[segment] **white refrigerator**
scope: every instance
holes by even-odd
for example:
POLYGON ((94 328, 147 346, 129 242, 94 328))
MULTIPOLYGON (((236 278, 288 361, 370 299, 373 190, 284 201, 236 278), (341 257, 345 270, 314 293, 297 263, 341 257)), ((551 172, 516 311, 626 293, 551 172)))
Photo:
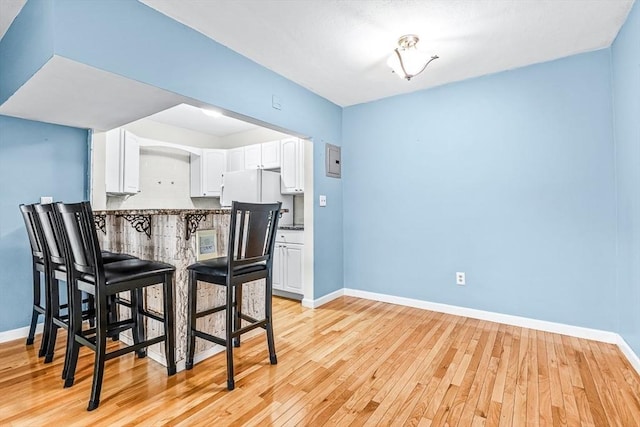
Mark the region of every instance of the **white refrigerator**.
POLYGON ((280 173, 276 172, 256 169, 250 170, 227 172, 223 174, 223 182, 221 192, 220 203, 222 207, 230 207, 233 201, 253 203, 272 203, 280 201, 283 209, 288 209, 288 212, 283 213, 279 221, 282 226, 293 223, 293 195, 281 195, 280 173))

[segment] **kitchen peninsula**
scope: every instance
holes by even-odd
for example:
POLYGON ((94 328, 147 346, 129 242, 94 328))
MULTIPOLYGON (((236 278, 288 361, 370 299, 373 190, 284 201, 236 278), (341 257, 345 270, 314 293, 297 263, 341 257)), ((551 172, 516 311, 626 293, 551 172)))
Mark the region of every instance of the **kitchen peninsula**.
MULTIPOLYGON (((145 259, 152 259, 169 263, 176 267, 175 282, 176 359, 179 368, 184 366, 187 336, 187 316, 188 274, 185 267, 196 261, 196 230, 214 230, 213 249, 213 256, 226 256, 227 251, 230 211, 223 209, 142 209, 140 210, 95 210, 94 215, 98 237, 103 250, 126 253, 145 259)), ((243 295, 243 311, 256 318, 263 316, 264 298, 264 280, 245 283, 243 295)), ((201 286, 199 292, 198 303, 204 305, 198 309, 224 304, 225 288, 220 286, 201 286)), ((198 320, 198 329, 217 336, 224 336, 224 313, 222 312, 198 320)), ((160 287, 152 286, 145 290, 145 307, 151 311, 162 313, 162 292, 160 287)), ((223 348, 202 340, 196 340, 196 363, 223 348)), ((164 349, 158 344, 149 348, 149 356, 164 364, 164 349)), ((146 325, 148 337, 159 336, 162 332, 162 327, 158 322, 148 321, 146 325)), ((131 340, 130 335, 123 334, 122 340, 131 340)))
MULTIPOLYGON (((309 242, 310 226, 303 231, 304 213, 312 211, 311 197, 305 200, 304 191, 310 192, 312 187, 311 174, 311 148, 303 149, 306 141, 268 129, 251 129, 224 137, 220 137, 178 127, 161 121, 168 110, 154 118, 150 117, 104 132, 97 132, 92 135, 91 199, 100 245, 103 250, 126 253, 145 259, 162 261, 175 266, 175 306, 176 358, 178 369, 184 368, 187 337, 188 274, 185 267, 197 261, 197 231, 205 232, 210 257, 227 256, 230 210, 221 206, 228 206, 231 200, 260 201, 266 195, 283 203, 283 213, 279 222, 280 227, 275 244, 273 280, 274 294, 288 298, 313 300, 312 280, 313 260, 309 242), (244 190, 257 187, 260 199, 244 190)), ((258 281, 243 285, 243 311, 254 318, 263 317, 264 284, 258 281)), ((223 304, 226 290, 221 286, 199 286, 198 310, 223 304)), ((198 329, 216 336, 224 336, 224 312, 198 319, 198 329)), ((162 312, 162 295, 159 288, 150 287, 145 290, 145 306, 149 311, 162 312)), ((224 348, 202 340, 196 340, 196 363, 224 348)), ((205 116, 199 108, 182 104, 173 111, 199 120, 205 116)), ((159 343, 148 350, 149 357, 164 364, 164 350, 159 343)), ((155 321, 148 321, 146 325, 148 337, 160 335, 163 327, 155 321)), ((129 333, 121 333, 122 341, 132 340, 129 333)))

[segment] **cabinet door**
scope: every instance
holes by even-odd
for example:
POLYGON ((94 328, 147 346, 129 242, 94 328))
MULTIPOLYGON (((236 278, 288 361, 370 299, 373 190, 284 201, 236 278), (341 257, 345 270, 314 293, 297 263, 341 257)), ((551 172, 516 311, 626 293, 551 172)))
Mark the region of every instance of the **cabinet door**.
POLYGON ((261 167, 264 169, 277 169, 281 167, 280 144, 280 140, 261 144, 261 167))
POLYGON ((297 193, 304 193, 305 173, 305 140, 297 140, 297 160, 296 164, 297 166, 296 170, 297 174, 296 185, 297 193))
POLYGON ((287 291, 302 294, 303 272, 303 245, 295 244, 284 244, 285 262, 285 266, 286 270, 285 275, 285 283, 284 290, 287 291))
POLYGON ((298 158, 297 151, 297 139, 286 139, 281 141, 281 158, 282 162, 281 167, 281 193, 286 194, 296 193, 297 175, 297 162, 298 158))
POLYGON ((284 290, 283 275, 283 250, 282 245, 276 243, 274 249, 274 253, 272 277, 272 285, 273 289, 284 290))
POLYGON ((257 144, 244 147, 245 152, 244 153, 245 158, 244 163, 244 169, 259 169, 261 166, 261 144, 257 144))
POLYGON ((124 130, 122 143, 123 155, 123 179, 123 193, 139 193, 140 153, 139 142, 136 136, 130 132, 124 130))
POLYGON ((203 150, 202 163, 202 187, 204 196, 213 197, 220 197, 221 191, 222 179, 226 166, 226 156, 224 150, 203 150))
POLYGON ((122 129, 115 129, 106 132, 105 137, 105 189, 107 193, 122 193, 122 173, 121 169, 122 165, 121 138, 122 129))
POLYGON ((227 172, 241 171, 245 169, 245 151, 244 147, 239 147, 241 148, 231 149, 227 151, 227 172))

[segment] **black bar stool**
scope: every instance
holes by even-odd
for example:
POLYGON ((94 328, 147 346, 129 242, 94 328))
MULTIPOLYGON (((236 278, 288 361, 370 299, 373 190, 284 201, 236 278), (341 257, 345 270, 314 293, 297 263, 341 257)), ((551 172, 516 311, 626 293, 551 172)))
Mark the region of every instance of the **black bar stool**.
POLYGON ((69 355, 69 360, 65 388, 73 385, 80 346, 85 346, 96 352, 95 358, 92 387, 88 410, 96 409, 99 405, 105 361, 135 351, 139 357, 144 357, 146 347, 164 341, 168 375, 174 375, 176 371, 175 356, 173 284, 174 266, 159 262, 133 259, 104 264, 102 259, 90 204, 85 202, 74 204, 56 204, 55 207, 60 215, 62 226, 61 232, 65 245, 70 273, 72 327, 69 332, 74 336, 69 355), (144 287, 162 283, 164 294, 164 314, 159 316, 144 309, 142 300, 144 287), (131 318, 115 321, 110 318, 109 299, 121 292, 131 292, 131 303, 127 305, 131 310, 131 318), (96 327, 83 330, 81 315, 81 291, 94 296, 96 309, 96 327), (132 330, 134 344, 107 353, 106 348, 107 337, 128 329, 132 330), (164 323, 164 334, 151 339, 145 339, 144 316, 164 323))
POLYGON ((227 359, 227 389, 231 390, 235 389, 232 339, 236 347, 240 345, 240 335, 260 326, 266 330, 269 355, 271 364, 277 363, 272 324, 272 268, 275 237, 281 203, 269 204, 258 204, 242 203, 233 201, 231 211, 228 252, 229 256, 198 262, 189 266, 188 311, 189 329, 187 347, 186 369, 192 369, 195 349, 195 337, 201 338, 225 346, 227 359), (265 279, 265 318, 258 320, 242 313, 242 284, 259 279, 265 279), (197 313, 197 281, 226 286, 226 304, 197 313), (196 319, 213 314, 226 309, 226 334, 224 339, 196 330, 196 319), (242 327, 242 319, 250 323, 242 327))
MULTIPOLYGON (((32 314, 29 332, 25 345, 30 345, 34 344, 35 332, 40 314, 43 315, 46 324, 47 312, 50 305, 47 301, 47 283, 45 255, 45 245, 41 238, 41 234, 40 225, 35 213, 34 204, 28 205, 21 204, 19 207, 23 217, 29 240, 32 258, 33 294, 32 314), (43 299, 41 288, 41 273, 45 275, 45 294, 43 299)), ((46 330, 46 326, 42 336, 41 344, 38 355, 40 357, 44 356, 48 347, 46 330)))
MULTIPOLYGON (((61 219, 52 204, 34 204, 41 232, 41 240, 45 242, 46 277, 48 278, 47 294, 50 307, 49 316, 45 321, 45 332, 47 336, 47 347, 45 355, 45 362, 51 361, 53 357, 57 335, 57 331, 59 327, 69 330, 71 318, 69 301, 71 301, 70 288, 66 285, 67 303, 60 303, 60 282, 70 283, 71 277, 67 264, 63 240, 61 219), (66 313, 62 312, 66 309, 66 313)), ((81 301, 88 307, 82 311, 82 320, 89 319, 92 327, 95 319, 94 300, 92 295, 81 301)), ((101 256, 104 264, 130 259, 137 259, 132 255, 107 252, 102 252, 101 256)), ((65 358, 62 379, 66 378, 68 359, 68 354, 65 358)), ((67 353, 71 347, 73 335, 68 333, 67 340, 67 353)))
MULTIPOLYGON (((33 306, 31 323, 26 345, 33 345, 36 326, 40 314, 44 315, 44 323, 41 346, 39 353, 40 357, 45 357, 44 363, 50 363, 53 358, 58 326, 66 326, 68 315, 60 316, 60 310, 68 308, 67 304, 60 304, 59 293, 59 280, 67 281, 65 263, 60 238, 53 235, 55 228, 52 224, 54 220, 52 216, 54 211, 52 205, 31 204, 27 205, 21 204, 19 207, 22 213, 29 239, 32 252, 33 280, 33 306), (44 300, 41 291, 41 278, 40 273, 44 274, 44 300)), ((104 251, 102 254, 104 263, 136 258, 130 255, 104 251)), ((82 301, 89 303, 89 307, 93 307, 93 298, 88 301, 82 301)), ((93 320, 88 314, 86 318, 93 320)))

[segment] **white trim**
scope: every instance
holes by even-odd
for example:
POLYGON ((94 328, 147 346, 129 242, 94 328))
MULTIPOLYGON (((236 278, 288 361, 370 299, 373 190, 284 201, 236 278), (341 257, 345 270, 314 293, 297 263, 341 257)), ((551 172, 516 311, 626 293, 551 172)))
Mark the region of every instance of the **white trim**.
POLYGON ((613 332, 563 324, 535 319, 456 306, 451 305, 370 292, 353 289, 345 288, 344 295, 349 296, 412 307, 483 320, 538 330, 609 343, 618 343, 620 338, 618 334, 613 332))
MULTIPOLYGON (((343 288, 328 294, 315 300, 303 299, 302 306, 309 308, 316 308, 342 296, 349 296, 428 310, 494 322, 555 333, 603 342, 616 344, 620 350, 635 370, 640 374, 640 358, 620 335, 613 332, 588 328, 511 315, 480 310, 457 306, 371 292, 347 288, 343 288)), ((29 326, 12 330, 0 332, 0 343, 28 337, 29 326)), ((215 344, 213 347, 194 355, 194 365, 224 350, 223 346, 215 344)), ((148 348, 148 357, 166 367, 166 359, 164 355, 148 348)), ((177 362, 176 367, 178 372, 185 369, 185 359, 177 362)), ((125 343, 129 345, 133 343, 131 339, 122 333, 119 338, 125 343)), ((36 328, 36 334, 41 333, 43 329, 43 323, 39 323, 36 328)))
POLYGON ((156 140, 154 139, 138 137, 140 147, 164 147, 176 149, 184 151, 200 156, 202 156, 203 150, 204 149, 200 148, 167 142, 156 140))
POLYGON ((621 351, 635 370, 640 374, 640 359, 633 350, 628 344, 622 337, 623 336, 618 335, 618 340, 616 343, 621 351))
MULTIPOLYGON (((0 343, 2 343, 19 339, 26 338, 28 335, 30 327, 29 326, 6 331, 0 333, 0 343)), ((38 334, 42 333, 44 325, 43 323, 37 324, 35 333, 38 334)))
POLYGON ((346 289, 340 289, 314 300, 305 298, 302 301, 302 306, 309 308, 317 308, 333 300, 345 295, 346 289))

